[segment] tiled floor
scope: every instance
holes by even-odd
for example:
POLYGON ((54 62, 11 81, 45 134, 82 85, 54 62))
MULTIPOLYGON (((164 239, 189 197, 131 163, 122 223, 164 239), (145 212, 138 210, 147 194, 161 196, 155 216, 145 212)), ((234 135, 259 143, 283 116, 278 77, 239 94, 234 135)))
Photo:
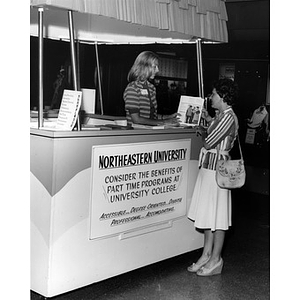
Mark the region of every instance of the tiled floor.
MULTIPOLYGON (((51 298, 51 300, 140 300, 194 300, 198 299, 205 300, 261 300, 270 299, 270 221, 269 196, 247 192, 240 190, 233 193, 233 225, 227 235, 223 253, 224 267, 221 275, 202 278, 186 271, 187 266, 196 260, 201 253, 202 249, 172 258, 98 283, 51 298)), ((31 300, 43 299, 37 294, 31 291, 31 300)))

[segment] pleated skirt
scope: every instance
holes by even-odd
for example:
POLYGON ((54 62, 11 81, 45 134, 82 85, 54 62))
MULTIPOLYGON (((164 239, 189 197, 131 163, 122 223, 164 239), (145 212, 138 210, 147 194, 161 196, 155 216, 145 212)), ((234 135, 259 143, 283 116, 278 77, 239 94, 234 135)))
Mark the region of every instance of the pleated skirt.
POLYGON ((194 221, 194 226, 200 229, 211 229, 212 231, 219 230, 227 230, 232 224, 232 212, 231 191, 226 189, 222 189, 216 184, 215 175, 216 171, 202 168, 200 168, 198 174, 194 189, 190 206, 187 217, 194 221))

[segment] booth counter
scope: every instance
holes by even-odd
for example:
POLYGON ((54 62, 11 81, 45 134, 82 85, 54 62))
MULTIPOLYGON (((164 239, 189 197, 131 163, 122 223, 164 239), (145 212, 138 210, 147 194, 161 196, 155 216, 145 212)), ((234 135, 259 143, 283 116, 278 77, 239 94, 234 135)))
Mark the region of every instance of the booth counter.
POLYGON ((163 130, 81 131, 61 132, 37 129, 31 129, 31 245, 31 288, 39 294, 50 297, 175 256, 202 247, 203 243, 202 236, 194 229, 193 222, 187 219, 186 212, 190 202, 198 169, 198 157, 201 139, 196 136, 194 129, 178 129, 163 130), (110 161, 109 165, 100 160, 100 157, 125 157, 121 155, 127 155, 127 160, 110 161), (167 155, 158 157, 157 153, 167 155))
MULTIPOLYGON (((39 87, 38 125, 30 131, 31 226, 31 290, 47 297, 51 297, 184 253, 203 247, 203 236, 195 230, 193 222, 186 217, 198 171, 198 158, 201 145, 201 140, 192 128, 115 130, 81 130, 79 119, 76 131, 58 131, 44 128, 43 109, 43 38, 70 40, 72 72, 75 92, 79 90, 75 49, 75 39, 80 42, 95 43, 96 52, 98 43, 148 43, 152 42, 181 43, 194 43, 197 50, 197 63, 199 96, 204 97, 201 50, 201 40, 221 42, 227 42, 227 16, 224 0, 174 1, 138 1, 138 5, 124 7, 121 1, 87 1, 31 0, 30 35, 39 37, 39 87), (149 21, 145 11, 154 12, 149 21), (75 21, 75 29, 73 23, 73 14, 75 21)), ((100 68, 97 64, 99 86, 101 86, 100 68)), ((99 90, 101 112, 103 116, 102 96, 99 90)))

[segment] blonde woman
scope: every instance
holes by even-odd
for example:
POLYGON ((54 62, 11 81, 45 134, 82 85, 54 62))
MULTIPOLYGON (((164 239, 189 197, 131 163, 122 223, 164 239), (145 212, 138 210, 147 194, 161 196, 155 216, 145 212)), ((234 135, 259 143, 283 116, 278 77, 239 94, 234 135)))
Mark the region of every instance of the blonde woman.
POLYGON ((155 75, 159 72, 159 57, 154 53, 150 51, 144 51, 139 54, 136 59, 127 76, 128 84, 124 92, 123 96, 125 103, 126 116, 128 125, 132 125, 133 123, 153 126, 158 125, 172 124, 176 125, 178 122, 176 117, 177 113, 170 115, 158 115, 157 112, 156 87, 149 81, 154 79, 155 75))

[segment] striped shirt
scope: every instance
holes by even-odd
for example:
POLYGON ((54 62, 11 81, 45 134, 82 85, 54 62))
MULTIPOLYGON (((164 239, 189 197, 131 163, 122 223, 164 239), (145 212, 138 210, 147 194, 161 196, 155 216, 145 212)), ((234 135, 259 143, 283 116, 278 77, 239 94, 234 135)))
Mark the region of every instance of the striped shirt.
POLYGON ((123 96, 125 103, 125 108, 128 125, 132 125, 131 113, 138 113, 140 117, 151 119, 157 119, 157 110, 156 91, 155 86, 148 81, 143 82, 139 81, 131 81, 127 86, 124 92, 123 96))
POLYGON ((209 127, 207 131, 207 136, 205 140, 211 150, 207 150, 203 147, 200 152, 199 161, 199 166, 208 169, 215 170, 217 161, 217 148, 219 151, 219 155, 225 159, 229 159, 229 152, 232 148, 237 135, 238 129, 238 120, 231 107, 224 111, 214 118, 209 127))

